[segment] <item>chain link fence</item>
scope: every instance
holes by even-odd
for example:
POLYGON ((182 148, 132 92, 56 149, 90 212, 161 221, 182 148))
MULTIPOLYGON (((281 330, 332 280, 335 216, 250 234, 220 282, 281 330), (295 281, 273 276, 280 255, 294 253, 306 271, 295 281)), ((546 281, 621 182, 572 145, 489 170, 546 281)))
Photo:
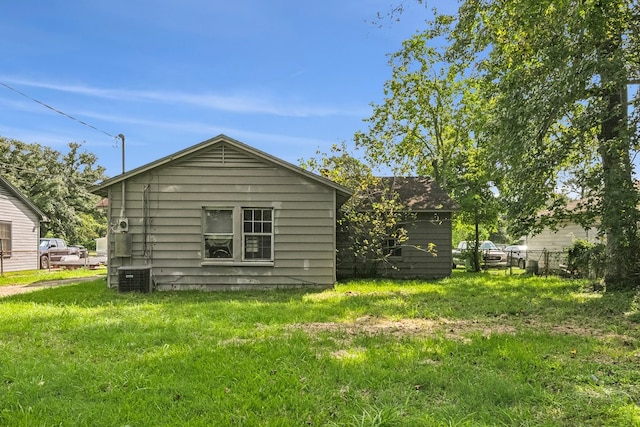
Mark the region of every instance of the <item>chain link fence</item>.
MULTIPOLYGON (((531 274, 548 275, 562 275, 567 273, 568 257, 568 253, 565 251, 551 251, 542 249, 544 250, 527 250, 523 260, 525 273, 531 274)), ((514 265, 514 259, 507 254, 510 259, 509 265, 514 265)))

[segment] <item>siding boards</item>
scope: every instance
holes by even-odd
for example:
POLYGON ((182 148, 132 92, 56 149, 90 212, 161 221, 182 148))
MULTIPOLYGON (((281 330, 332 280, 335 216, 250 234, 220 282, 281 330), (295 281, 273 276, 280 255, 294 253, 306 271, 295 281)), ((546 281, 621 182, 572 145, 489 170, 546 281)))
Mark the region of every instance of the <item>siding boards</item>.
POLYGON ((402 248, 402 261, 398 262, 398 270, 389 270, 389 277, 408 278, 442 278, 450 275, 452 262, 451 253, 452 246, 451 241, 450 213, 439 213, 438 218, 444 222, 432 221, 435 215, 431 213, 417 213, 416 221, 408 229, 409 240, 405 244, 418 246, 426 250, 431 242, 436 245, 437 256, 420 250, 414 247, 406 246, 402 248))
POLYGON ((598 235, 598 231, 595 227, 588 230, 586 230, 577 224, 573 223, 565 223, 560 225, 558 230, 554 231, 547 228, 538 234, 533 236, 529 236, 526 242, 529 251, 540 251, 545 250, 553 252, 561 252, 572 245, 576 240, 583 239, 595 243, 599 242, 598 235))
MULTIPOLYGON (((425 279, 441 278, 449 276, 451 272, 452 259, 451 252, 452 246, 451 241, 450 212, 438 212, 438 221, 434 221, 435 213, 418 212, 414 221, 410 224, 404 225, 407 229, 409 239, 403 244, 401 257, 388 257, 389 264, 379 263, 379 276, 402 279, 412 279, 416 278, 425 279), (422 251, 427 249, 430 243, 436 244, 437 256, 422 251), (421 250, 412 246, 418 246, 424 250, 421 250)), ((351 265, 345 264, 339 266, 339 276, 347 278, 352 274, 351 265)))
POLYGON ((292 235, 299 236, 304 236, 306 235, 311 236, 315 236, 320 235, 324 233, 327 227, 317 226, 289 226, 287 223, 283 224, 280 221, 276 228, 276 232, 279 233, 292 235))
POLYGON ((2 260, 4 272, 6 272, 38 269, 39 265, 38 245, 39 243, 39 219, 31 209, 0 184, 0 221, 4 221, 11 224, 11 256, 6 257, 2 260))
MULTIPOLYGON (((126 215, 129 220, 129 229, 133 236, 132 258, 114 258, 111 266, 151 264, 155 281, 160 289, 172 289, 176 286, 224 288, 230 286, 299 286, 312 284, 331 285, 334 281, 334 256, 335 190, 287 169, 272 164, 233 148, 216 145, 214 149, 134 176, 127 181, 126 215), (274 211, 274 266, 259 266, 246 263, 239 265, 202 265, 202 207, 272 207, 274 211), (146 258, 142 256, 145 231, 144 207, 148 212, 146 232, 148 254, 146 258), (145 203, 144 188, 148 188, 147 199, 145 203)), ((113 225, 119 216, 121 201, 121 190, 117 184, 110 187, 110 221, 113 225)), ((117 284, 117 268, 110 268, 110 284, 117 284)))
POLYGON ((299 251, 291 250, 285 251, 281 250, 276 252, 276 259, 289 260, 333 260, 331 252, 317 250, 318 248, 315 250, 307 250, 299 251))
MULTIPOLYGON (((310 246, 309 244, 299 240, 292 242, 288 242, 286 246, 286 250, 301 253, 309 251, 321 251, 327 256, 328 251, 330 255, 333 248, 333 242, 326 242, 322 243, 316 241, 314 245, 310 246)), ((279 254, 284 253, 284 249, 278 249, 277 247, 276 252, 279 254)), ((282 243, 282 239, 278 239, 279 242, 282 243)))
POLYGON ((286 243, 288 244, 287 247, 295 247, 294 244, 301 244, 308 248, 308 243, 318 244, 330 244, 333 246, 334 237, 326 234, 321 235, 299 236, 301 235, 281 234, 276 237, 279 242, 286 243))
POLYGON ((282 219, 286 221, 286 227, 300 227, 305 230, 310 229, 317 227, 327 227, 329 219, 331 223, 333 218, 327 218, 326 212, 324 218, 284 218, 280 217, 279 219, 282 219))
MULTIPOLYGON (((229 183, 240 185, 250 185, 255 183, 251 176, 248 176, 246 169, 242 169, 222 167, 216 167, 201 169, 193 167, 178 168, 176 167, 167 167, 171 172, 172 181, 160 182, 169 185, 201 184, 212 185, 209 179, 219 177, 224 177, 229 180, 229 183)), ((260 172, 263 178, 260 182, 269 185, 279 185, 285 182, 289 184, 307 184, 309 181, 300 176, 294 176, 280 169, 272 167, 266 168, 253 168, 254 172, 260 172)))
POLYGON ((257 185, 256 188, 244 191, 237 190, 228 192, 211 190, 209 194, 216 194, 216 199, 203 197, 203 193, 182 191, 176 192, 165 192, 157 194, 157 201, 160 203, 169 203, 173 202, 182 203, 194 202, 198 201, 206 206, 208 204, 232 203, 239 201, 246 203, 268 203, 277 200, 281 202, 312 202, 310 203, 325 202, 325 209, 327 204, 332 200, 325 195, 318 194, 309 189, 299 189, 298 192, 292 192, 288 189, 280 193, 272 189, 268 191, 257 185))

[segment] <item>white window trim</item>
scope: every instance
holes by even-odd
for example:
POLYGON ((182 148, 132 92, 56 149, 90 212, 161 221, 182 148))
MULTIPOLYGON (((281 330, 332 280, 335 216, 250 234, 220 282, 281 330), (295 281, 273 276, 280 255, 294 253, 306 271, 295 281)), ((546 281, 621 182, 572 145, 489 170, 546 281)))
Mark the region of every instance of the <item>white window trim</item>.
POLYGON ((201 244, 202 255, 201 256, 201 266, 273 266, 275 258, 274 245, 276 232, 275 231, 275 210, 274 206, 256 205, 247 206, 243 205, 237 205, 233 206, 227 205, 208 205, 202 207, 201 244), (271 260, 261 259, 253 260, 244 258, 244 244, 243 209, 266 209, 271 210, 272 214, 271 249, 271 260), (205 237, 206 213, 207 210, 232 210, 233 234, 233 254, 232 258, 210 258, 206 257, 205 237))
POLYGON ((202 212, 202 257, 203 261, 212 262, 216 264, 233 261, 235 257, 236 246, 235 237, 238 229, 234 221, 235 213, 235 208, 230 206, 217 206, 213 207, 203 207, 202 212), (232 229, 231 227, 232 254, 231 258, 210 258, 205 255, 207 255, 206 240, 207 236, 222 235, 227 235, 230 233, 205 233, 207 217, 206 212, 209 211, 231 211, 232 229))
POLYGON ((249 207, 245 206, 240 209, 241 223, 242 259, 243 263, 273 263, 274 257, 274 246, 275 234, 274 230, 275 226, 274 215, 274 209, 270 207, 249 207), (256 232, 246 233, 244 230, 244 209, 251 210, 267 210, 271 211, 271 233, 254 233, 256 232), (245 247, 245 237, 246 235, 261 236, 270 236, 270 249, 271 259, 249 259, 245 258, 246 254, 245 247))
POLYGON ((3 250, 2 257, 6 259, 7 258, 11 258, 13 249, 13 223, 10 221, 0 221, 2 224, 8 227, 8 233, 9 235, 7 239, 3 239, 3 240, 7 240, 9 244, 9 248, 4 248, 3 246, 3 250))

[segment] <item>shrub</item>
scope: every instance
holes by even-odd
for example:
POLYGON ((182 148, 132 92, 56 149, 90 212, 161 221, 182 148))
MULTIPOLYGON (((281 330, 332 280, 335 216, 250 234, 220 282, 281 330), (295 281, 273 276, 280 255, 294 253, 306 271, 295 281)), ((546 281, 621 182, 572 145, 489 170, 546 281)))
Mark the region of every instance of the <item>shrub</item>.
POLYGON ((577 240, 567 249, 568 257, 568 270, 572 276, 582 278, 596 278, 603 277, 604 273, 606 253, 604 244, 599 243, 595 244, 585 240, 577 240))

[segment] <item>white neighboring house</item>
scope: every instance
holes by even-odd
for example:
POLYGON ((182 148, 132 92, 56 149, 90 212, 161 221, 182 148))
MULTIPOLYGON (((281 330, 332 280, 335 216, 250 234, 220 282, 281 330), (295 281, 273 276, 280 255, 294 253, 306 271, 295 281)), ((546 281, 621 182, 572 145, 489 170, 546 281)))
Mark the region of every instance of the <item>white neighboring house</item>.
MULTIPOLYGON (((598 234, 597 224, 585 229, 584 227, 572 221, 567 220, 559 223, 556 231, 546 227, 539 234, 526 236, 524 244, 527 246, 527 260, 531 260, 538 261, 540 269, 546 269, 548 260, 548 269, 557 269, 562 264, 566 264, 566 250, 579 240, 585 240, 592 243, 601 243, 602 241, 598 234), (548 255, 544 255, 545 251, 548 255)), ((578 202, 574 201, 568 204, 567 209, 574 209, 578 202)))
POLYGON ((96 256, 100 262, 106 264, 107 261, 108 247, 107 237, 96 238, 96 256))
POLYGON ((40 234, 40 223, 47 220, 44 214, 21 192, 0 175, 0 248, 2 252, 0 269, 4 272, 38 269, 39 265, 38 247, 40 234))
POLYGON ((559 252, 563 251, 572 245, 576 240, 585 240, 594 243, 598 243, 602 240, 598 238, 598 230, 594 227, 585 230, 582 226, 571 222, 567 222, 564 224, 560 224, 557 231, 546 228, 540 233, 534 236, 527 236, 525 243, 527 246, 528 251, 539 251, 546 250, 552 252, 559 252))

